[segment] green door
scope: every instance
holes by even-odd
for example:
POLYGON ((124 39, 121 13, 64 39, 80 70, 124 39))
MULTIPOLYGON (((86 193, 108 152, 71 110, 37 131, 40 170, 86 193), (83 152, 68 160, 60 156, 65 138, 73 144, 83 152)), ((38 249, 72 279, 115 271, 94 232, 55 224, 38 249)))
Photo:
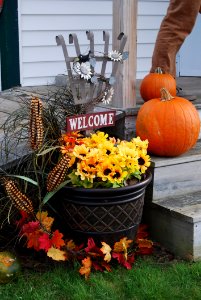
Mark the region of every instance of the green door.
POLYGON ((15 86, 19 86, 20 84, 19 58, 19 47, 18 24, 18 0, 5 0, 3 8, 0 14, 0 43, 1 65, 1 82, 2 90, 8 89, 15 86))

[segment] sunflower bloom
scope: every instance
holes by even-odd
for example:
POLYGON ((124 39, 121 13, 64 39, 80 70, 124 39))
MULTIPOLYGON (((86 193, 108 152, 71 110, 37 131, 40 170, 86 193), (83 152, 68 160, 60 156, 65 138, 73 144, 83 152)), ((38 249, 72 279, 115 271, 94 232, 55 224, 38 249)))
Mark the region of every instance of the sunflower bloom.
POLYGON ((139 168, 142 174, 144 174, 149 166, 150 166, 151 162, 150 161, 150 156, 145 153, 146 152, 141 151, 139 154, 138 162, 139 166, 139 168))
POLYGON ((60 148, 63 155, 67 154, 70 159, 69 164, 70 173, 68 175, 71 180, 72 185, 78 186, 82 186, 86 188, 107 187, 118 187, 127 185, 129 180, 135 177, 137 180, 141 180, 141 175, 145 173, 150 164, 150 158, 147 152, 148 144, 148 140, 141 140, 139 136, 129 141, 111 138, 106 133, 99 131, 95 133, 93 133, 88 137, 83 137, 77 132, 63 135, 61 139, 61 144, 60 148))

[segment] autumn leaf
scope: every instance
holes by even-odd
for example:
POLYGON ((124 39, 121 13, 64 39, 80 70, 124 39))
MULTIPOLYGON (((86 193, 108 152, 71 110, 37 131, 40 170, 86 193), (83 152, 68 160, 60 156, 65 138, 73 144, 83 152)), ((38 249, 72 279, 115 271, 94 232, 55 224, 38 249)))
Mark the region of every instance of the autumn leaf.
POLYGON ((66 252, 59 249, 57 249, 53 247, 52 247, 48 250, 47 255, 47 256, 52 258, 53 260, 60 261, 65 261, 66 259, 66 252))
POLYGON ((54 218, 48 217, 48 213, 46 210, 45 212, 41 211, 43 212, 38 212, 36 215, 36 217, 38 220, 47 231, 50 231, 51 229, 51 227, 54 221, 54 218))
POLYGON ((19 226, 20 228, 24 225, 28 218, 28 216, 27 212, 26 212, 22 210, 20 210, 20 212, 21 218, 17 221, 15 222, 18 228, 19 226))
POLYGON ((37 221, 32 221, 28 223, 23 225, 22 230, 23 233, 27 234, 32 233, 39 229, 39 222, 37 221))
POLYGON ((65 243, 63 239, 62 240, 63 234, 61 233, 57 230, 55 232, 54 230, 51 240, 52 245, 54 245, 54 247, 60 249, 63 245, 64 247, 65 243))
POLYGON ((137 240, 138 248, 139 248, 137 252, 139 254, 144 255, 148 255, 152 253, 153 251, 153 242, 151 240, 145 239, 139 239, 137 240))
POLYGON ((111 258, 111 250, 112 250, 110 246, 106 243, 105 242, 101 242, 101 243, 103 247, 100 249, 103 253, 104 254, 105 254, 104 260, 107 262, 110 262, 111 258))
POLYGON ((81 256, 77 253, 79 253, 79 249, 78 248, 75 244, 73 240, 68 240, 70 241, 66 241, 66 256, 67 260, 72 259, 76 258, 75 257, 75 255, 77 260, 81 260, 83 257, 84 256, 79 257, 81 256))
POLYGON ((101 265, 109 272, 111 272, 111 268, 109 264, 103 261, 102 263, 101 261, 101 265))
POLYGON ((93 239, 94 238, 89 238, 88 241, 87 245, 89 246, 85 248, 85 251, 91 255, 94 256, 100 256, 100 255, 102 256, 103 254, 101 250, 99 250, 101 249, 97 247, 93 239))
POLYGON ((45 233, 43 233, 39 238, 38 240, 39 244, 39 249, 44 250, 47 252, 51 247, 52 246, 52 242, 49 238, 49 234, 45 233))
POLYGON ((28 243, 27 244, 27 248, 33 248, 37 251, 39 251, 40 250, 39 245, 39 239, 41 235, 41 232, 38 230, 37 230, 32 233, 27 234, 28 243))
POLYGON ((113 252, 112 257, 118 260, 119 264, 123 265, 124 267, 128 269, 132 269, 132 265, 134 261, 134 254, 128 256, 126 260, 125 257, 123 253, 114 253, 113 252))
POLYGON ((26 236, 27 238, 27 248, 33 248, 37 251, 41 250, 40 249, 39 246, 39 242, 38 240, 41 235, 39 223, 38 221, 33 221, 23 225, 22 230, 22 234, 26 236))
POLYGON ((92 261, 91 261, 90 257, 86 257, 88 258, 84 258, 82 261, 83 266, 80 268, 79 272, 80 274, 85 276, 85 279, 88 279, 90 275, 92 265, 92 261))
POLYGON ((77 247, 76 246, 73 240, 69 240, 66 245, 67 249, 72 250, 73 250, 77 247))
POLYGON ((138 228, 137 234, 136 236, 136 240, 140 239, 144 239, 148 237, 147 226, 146 224, 140 224, 138 228))
POLYGON ((130 244, 134 241, 132 240, 128 240, 127 237, 122 238, 118 243, 117 241, 114 245, 114 252, 124 252, 125 250, 126 249, 130 247, 130 244))
POLYGON ((124 252, 124 256, 127 261, 127 250, 130 246, 130 244, 134 241, 132 240, 128 240, 127 237, 122 238, 119 242, 117 242, 115 243, 113 251, 117 253, 124 252))
POLYGON ((99 262, 93 261, 92 260, 92 264, 93 268, 97 271, 99 271, 103 272, 103 267, 101 266, 99 262))

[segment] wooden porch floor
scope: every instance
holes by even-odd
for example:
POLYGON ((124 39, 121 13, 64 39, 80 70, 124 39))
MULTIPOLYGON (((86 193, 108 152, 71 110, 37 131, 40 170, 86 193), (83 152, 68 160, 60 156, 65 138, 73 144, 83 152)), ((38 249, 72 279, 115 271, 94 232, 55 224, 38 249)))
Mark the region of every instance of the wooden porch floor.
MULTIPOLYGON (((47 86, 39 86, 35 87, 17 87, 6 91, 0 92, 0 126, 5 120, 10 112, 14 111, 18 106, 19 108, 20 98, 38 94, 45 98, 47 94, 48 89, 52 89, 55 87, 47 86)), ((199 109, 201 109, 201 77, 178 77, 177 82, 178 86, 182 88, 187 94, 196 95, 197 99, 192 102, 199 109)), ((139 89, 141 80, 136 80, 136 87, 137 107, 144 103, 140 96, 139 89)))

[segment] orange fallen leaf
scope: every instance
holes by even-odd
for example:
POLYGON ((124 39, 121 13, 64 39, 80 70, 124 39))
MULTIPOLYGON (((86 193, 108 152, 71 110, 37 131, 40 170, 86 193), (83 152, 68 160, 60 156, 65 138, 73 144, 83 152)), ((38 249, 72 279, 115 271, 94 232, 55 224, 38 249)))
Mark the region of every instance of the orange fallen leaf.
POLYGON ((128 240, 127 237, 122 238, 118 243, 117 241, 114 245, 114 252, 120 253, 118 252, 123 252, 129 248, 131 243, 134 241, 132 240, 128 240))
POLYGON ((138 242, 138 247, 141 248, 152 248, 153 246, 153 242, 151 240, 145 239, 138 239, 137 244, 138 242))
POLYGON ((51 229, 51 227, 54 221, 54 218, 50 217, 48 217, 48 212, 46 211, 41 211, 43 212, 38 212, 36 215, 36 217, 38 220, 44 227, 47 231, 50 231, 51 229))
POLYGON ((66 245, 67 249, 72 250, 74 250, 76 246, 73 240, 69 240, 66 245))
POLYGON ((138 251, 137 250, 138 254, 144 255, 148 255, 152 253, 153 251, 153 242, 151 240, 145 239, 138 239, 137 242, 139 250, 138 251))
POLYGON ((62 240, 63 234, 61 233, 57 230, 55 231, 54 231, 52 236, 51 241, 54 246, 55 247, 59 249, 63 246, 65 245, 65 243, 63 239, 62 240))
POLYGON ((27 248, 33 248, 37 251, 41 250, 40 249, 39 244, 39 239, 41 235, 41 232, 37 230, 36 231, 32 233, 28 233, 27 236, 26 234, 28 242, 27 243, 27 248))
POLYGON ((82 261, 83 266, 80 268, 79 272, 80 274, 85 276, 85 279, 88 279, 90 275, 91 270, 92 262, 90 258, 91 257, 86 257, 88 258, 84 258, 82 261))

